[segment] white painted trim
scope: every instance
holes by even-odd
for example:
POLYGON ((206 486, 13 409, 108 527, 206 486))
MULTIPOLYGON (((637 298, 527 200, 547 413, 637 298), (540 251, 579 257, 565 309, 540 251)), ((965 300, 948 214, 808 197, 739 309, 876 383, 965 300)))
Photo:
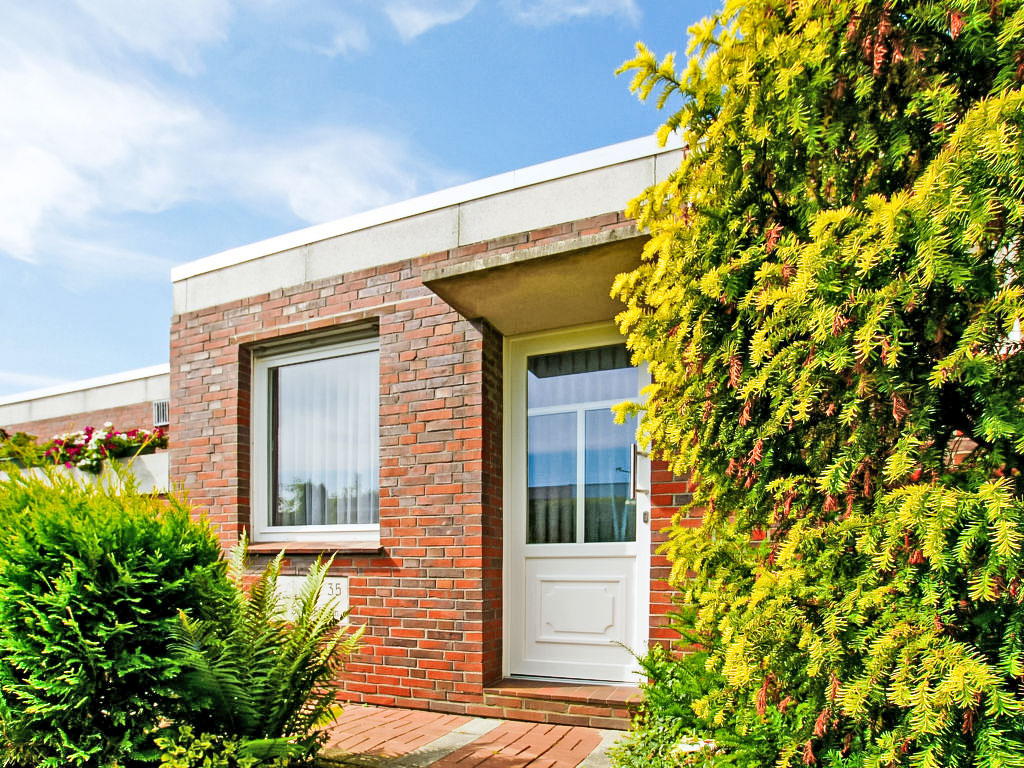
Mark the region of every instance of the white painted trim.
MULTIPOLYGON (((502 671, 504 678, 512 675, 511 639, 514 623, 523 619, 513 615, 513 557, 522 557, 524 548, 513 546, 515 511, 517 505, 525 506, 526 415, 525 362, 528 355, 622 343, 624 339, 613 324, 599 323, 505 338, 503 352, 503 467, 503 557, 502 562, 503 606, 502 671)), ((637 593, 633 614, 636 647, 630 649, 640 655, 646 651, 650 629, 651 533, 650 520, 650 463, 642 460, 637 473, 643 473, 645 482, 638 483, 636 541, 626 543, 586 543, 592 553, 605 557, 634 556, 637 593), (642 517, 646 511, 647 523, 642 517)), ((570 555, 579 544, 555 545, 545 545, 553 556, 570 555)), ((638 385, 648 378, 644 368, 638 371, 638 385)), ((633 673, 639 681, 639 669, 633 673)))
POLYGON ((674 135, 663 148, 654 136, 648 136, 557 159, 460 185, 363 212, 334 221, 308 227, 257 242, 234 248, 175 267, 171 271, 172 283, 331 238, 440 209, 581 173, 660 154, 683 147, 681 140, 674 135))
POLYGON ((54 396, 79 392, 164 375, 169 375, 170 368, 168 363, 161 364, 94 378, 74 381, 50 387, 37 389, 0 397, 0 406, 42 399, 54 396))

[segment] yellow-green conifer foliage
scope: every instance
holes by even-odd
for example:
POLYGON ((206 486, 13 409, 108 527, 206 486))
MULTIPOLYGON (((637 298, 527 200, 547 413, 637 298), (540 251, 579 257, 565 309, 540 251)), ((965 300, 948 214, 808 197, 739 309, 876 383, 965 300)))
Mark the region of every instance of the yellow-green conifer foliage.
POLYGON ((721 14, 691 29, 690 59, 680 72, 671 57, 660 61, 642 45, 623 69, 632 72, 634 92, 673 108, 662 133, 679 132, 688 147, 676 172, 632 203, 630 211, 651 234, 640 268, 618 278, 614 290, 628 305, 618 319, 638 359, 648 360, 653 379, 640 429, 678 473, 694 473, 706 519, 700 530, 675 527, 669 546, 676 581, 696 610, 695 627, 725 681, 695 703, 698 714, 736 736, 767 738, 766 765, 921 766, 1024 766, 1024 480, 1024 390, 1022 241, 1024 214, 1024 1, 747 0, 727 3, 721 14))

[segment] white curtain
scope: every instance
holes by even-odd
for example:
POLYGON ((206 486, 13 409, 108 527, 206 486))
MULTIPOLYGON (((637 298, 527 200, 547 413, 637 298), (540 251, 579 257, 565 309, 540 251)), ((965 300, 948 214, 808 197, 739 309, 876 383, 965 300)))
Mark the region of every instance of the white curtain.
POLYGON ((272 370, 273 511, 273 526, 368 524, 378 522, 378 387, 379 373, 378 352, 371 351, 281 366, 272 370))

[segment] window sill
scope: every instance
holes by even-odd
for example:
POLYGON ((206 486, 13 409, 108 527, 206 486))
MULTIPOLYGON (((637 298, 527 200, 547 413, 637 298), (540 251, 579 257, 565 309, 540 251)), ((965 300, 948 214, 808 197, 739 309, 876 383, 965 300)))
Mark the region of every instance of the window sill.
POLYGON ((248 552, 256 554, 276 554, 283 551, 287 554, 312 554, 335 555, 360 554, 379 554, 383 549, 379 541, 371 541, 272 541, 249 543, 248 552))

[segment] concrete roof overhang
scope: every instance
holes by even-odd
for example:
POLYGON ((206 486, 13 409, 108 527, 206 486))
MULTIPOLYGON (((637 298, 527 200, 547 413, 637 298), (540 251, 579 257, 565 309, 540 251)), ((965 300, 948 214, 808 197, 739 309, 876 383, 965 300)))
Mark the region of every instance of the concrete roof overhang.
POLYGON ((609 320, 623 309, 623 305, 609 295, 615 276, 637 267, 647 235, 631 230, 614 230, 480 257, 471 261, 430 270, 423 275, 423 282, 467 319, 485 319, 502 334, 508 336, 609 320))

